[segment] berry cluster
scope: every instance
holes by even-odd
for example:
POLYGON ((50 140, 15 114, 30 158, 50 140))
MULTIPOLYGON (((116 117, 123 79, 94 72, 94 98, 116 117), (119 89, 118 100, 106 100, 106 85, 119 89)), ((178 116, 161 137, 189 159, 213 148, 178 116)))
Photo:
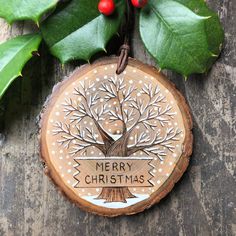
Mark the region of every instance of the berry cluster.
MULTIPOLYGON (((98 3, 98 8, 100 12, 101 13, 107 16, 111 15, 114 11, 115 9, 115 5, 114 0, 100 0, 99 5, 98 3)), ((131 0, 132 3, 134 7, 138 8, 142 8, 143 7, 147 4, 148 0, 131 0)))

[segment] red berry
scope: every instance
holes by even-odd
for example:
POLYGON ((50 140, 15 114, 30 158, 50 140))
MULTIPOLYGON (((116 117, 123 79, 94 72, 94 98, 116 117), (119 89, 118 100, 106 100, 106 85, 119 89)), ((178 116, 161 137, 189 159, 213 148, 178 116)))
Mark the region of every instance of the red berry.
POLYGON ((115 5, 113 0, 100 0, 99 4, 98 5, 98 9, 100 12, 101 13, 107 16, 111 15, 113 13, 115 9, 115 5))
POLYGON ((143 7, 147 4, 148 0, 131 0, 132 3, 134 7, 138 8, 142 8, 143 7))

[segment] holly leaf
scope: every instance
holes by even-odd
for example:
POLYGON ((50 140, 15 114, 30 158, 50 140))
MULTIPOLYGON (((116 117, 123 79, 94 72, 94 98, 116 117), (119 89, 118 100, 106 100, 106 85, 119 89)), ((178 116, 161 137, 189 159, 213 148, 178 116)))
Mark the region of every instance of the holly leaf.
POLYGON ((218 15, 213 11, 208 8, 205 1, 194 0, 188 1, 190 0, 175 0, 183 4, 194 12, 199 15, 208 17, 208 18, 205 22, 205 28, 208 42, 208 46, 209 50, 213 53, 214 56, 209 59, 208 64, 206 70, 208 70, 212 65, 215 61, 219 55, 222 48, 222 46, 224 39, 224 32, 219 19, 218 15))
POLYGON ((37 51, 38 48, 41 41, 41 36, 37 34, 30 34, 32 35, 27 35, 19 36, 10 40, 0 44, 0 98, 2 97, 4 93, 10 85, 14 80, 16 77, 21 76, 21 72, 23 67, 28 60, 32 57, 32 52, 37 51))
POLYGON ((0 0, 0 17, 4 18, 9 24, 11 24, 15 21, 20 20, 32 20, 38 24, 40 19, 44 13, 55 7, 58 1, 59 0, 6 0, 0 0))
POLYGON ((100 14, 97 8, 99 0, 72 0, 71 2, 66 4, 62 9, 58 10, 50 17, 46 20, 42 26, 42 35, 49 47, 52 54, 60 59, 61 63, 65 63, 72 60, 77 59, 89 60, 91 56, 100 51, 104 50, 107 43, 113 35, 117 33, 124 17, 125 7, 125 0, 116 0, 116 10, 114 14, 108 17, 100 14))
POLYGON ((207 7, 205 3, 195 0, 188 1, 186 0, 150 0, 148 6, 141 11, 140 16, 140 34, 145 46, 149 52, 157 61, 161 69, 172 69, 182 74, 186 77, 193 73, 202 73, 206 72, 220 52, 220 46, 223 40, 223 32, 218 19, 207 7))

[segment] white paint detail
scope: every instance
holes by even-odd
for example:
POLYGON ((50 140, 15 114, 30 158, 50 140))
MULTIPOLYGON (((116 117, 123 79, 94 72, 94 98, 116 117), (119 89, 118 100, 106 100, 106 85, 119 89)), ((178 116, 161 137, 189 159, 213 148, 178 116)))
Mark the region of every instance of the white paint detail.
POLYGON ((107 208, 114 209, 118 209, 126 207, 131 206, 148 198, 149 198, 150 195, 146 194, 133 194, 137 197, 135 198, 129 198, 125 200, 127 201, 126 203, 120 202, 105 202, 105 200, 101 199, 96 199, 97 196, 82 196, 81 198, 95 205, 100 206, 107 208))

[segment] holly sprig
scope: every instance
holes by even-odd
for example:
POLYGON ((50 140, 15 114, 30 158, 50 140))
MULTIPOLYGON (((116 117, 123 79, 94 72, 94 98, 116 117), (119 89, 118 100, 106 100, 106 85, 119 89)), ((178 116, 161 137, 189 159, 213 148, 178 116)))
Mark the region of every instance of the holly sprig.
POLYGON ((121 26, 124 26, 127 12, 127 1, 130 1, 136 9, 135 14, 139 14, 139 29, 142 41, 148 51, 155 59, 160 69, 168 69, 176 71, 186 77, 193 73, 205 73, 212 65, 218 56, 221 50, 223 39, 223 31, 217 14, 210 10, 204 1, 200 0, 70 0, 59 2, 59 0, 47 0, 43 1, 33 0, 29 1, 25 0, 0 0, 0 17, 4 18, 9 24, 21 20, 33 20, 39 27, 38 33, 20 36, 0 44, 0 99, 14 79, 21 75, 22 68, 25 64, 35 53, 38 49, 42 38, 46 43, 51 53, 56 57, 64 64, 73 60, 81 59, 87 61, 95 54, 100 51, 106 51, 106 46, 113 36, 119 33, 121 26))

